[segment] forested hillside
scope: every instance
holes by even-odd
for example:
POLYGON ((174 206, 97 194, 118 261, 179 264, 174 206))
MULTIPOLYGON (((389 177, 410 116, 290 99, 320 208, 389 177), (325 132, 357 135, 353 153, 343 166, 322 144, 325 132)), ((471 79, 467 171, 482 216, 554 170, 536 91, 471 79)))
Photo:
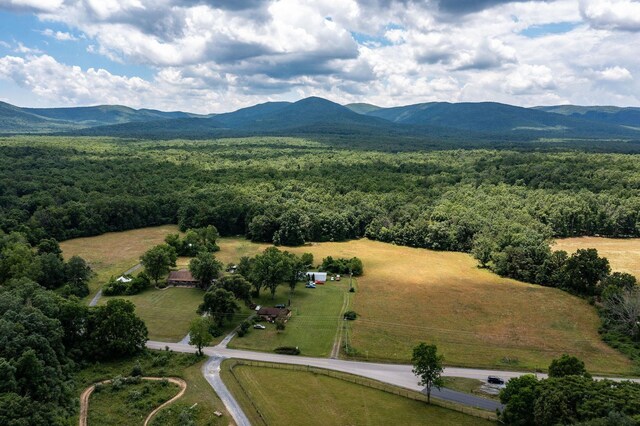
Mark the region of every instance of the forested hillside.
POLYGON ((20 137, 1 140, 0 163, 2 167, 0 227, 6 232, 23 229, 34 243, 47 235, 60 240, 110 231, 177 222, 184 228, 214 224, 223 235, 244 234, 256 240, 271 241, 274 233, 283 228, 303 233, 305 240, 340 240, 363 236, 404 245, 470 251, 479 235, 495 235, 501 231, 545 238, 581 235, 640 236, 640 163, 632 156, 616 154, 514 152, 483 150, 392 153, 343 149, 308 140, 288 138, 256 138, 190 142, 126 141, 105 139, 20 137))

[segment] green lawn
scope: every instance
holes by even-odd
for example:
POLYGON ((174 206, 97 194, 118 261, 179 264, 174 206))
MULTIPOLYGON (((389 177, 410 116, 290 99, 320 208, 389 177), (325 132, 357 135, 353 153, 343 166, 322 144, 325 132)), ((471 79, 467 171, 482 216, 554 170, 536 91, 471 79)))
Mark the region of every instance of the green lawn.
MULTIPOLYGON (((205 359, 196 357, 191 354, 184 354, 162 351, 148 351, 140 356, 120 361, 94 364, 75 373, 75 394, 79 397, 82 391, 91 384, 118 376, 129 376, 136 361, 140 361, 145 376, 174 377, 179 377, 187 381, 187 389, 184 395, 178 400, 158 413, 151 422, 153 426, 179 426, 185 424, 180 415, 191 418, 197 426, 229 425, 232 421, 221 401, 200 372, 205 359), (221 411, 224 415, 219 418, 214 415, 214 411, 221 411)), ((106 422, 114 418, 117 414, 108 411, 104 414, 106 422)), ((69 424, 78 424, 77 414, 74 419, 69 419, 69 424)), ((118 424, 131 424, 130 421, 118 424)), ((116 404, 115 398, 111 403, 116 404)))
POLYGON ((236 383, 228 371, 228 365, 223 364, 223 379, 254 424, 329 425, 419 425, 441 426, 458 425, 489 425, 493 423, 455 411, 413 400, 342 380, 310 372, 284 370, 280 369, 248 366, 235 366, 234 372, 244 391, 236 383), (257 410, 263 415, 264 421, 260 419, 257 410))
POLYGON ((490 395, 480 391, 480 388, 484 385, 483 381, 475 379, 459 377, 452 377, 448 376, 443 378, 444 382, 444 387, 457 391, 472 394, 486 398, 491 399, 499 399, 497 395, 490 395))
POLYGON ((112 298, 122 298, 132 301, 136 306, 136 312, 144 321, 149 331, 149 339, 170 342, 180 341, 188 332, 189 324, 191 320, 197 317, 196 310, 203 300, 204 291, 193 288, 169 288, 161 290, 150 289, 136 295, 105 297, 101 298, 99 304, 104 304, 112 298))
POLYGON ((156 408, 173 397, 181 390, 176 384, 142 380, 138 383, 130 383, 118 388, 111 384, 99 385, 90 397, 87 424, 94 426, 117 426, 125 424, 133 425, 142 424, 148 415, 156 408))
POLYGON ((286 329, 278 333, 274 325, 264 322, 266 330, 251 329, 247 335, 241 338, 237 337, 232 340, 229 347, 239 349, 246 349, 264 351, 271 351, 279 346, 298 346, 303 355, 325 357, 330 355, 338 327, 343 322, 339 317, 345 296, 348 296, 348 281, 330 282, 325 285, 318 285, 316 289, 306 289, 303 283, 299 283, 292 297, 287 286, 280 286, 277 291, 275 299, 271 299, 270 293, 263 291, 260 298, 253 302, 265 306, 273 306, 280 303, 287 304, 290 298, 293 315, 286 325, 286 329))

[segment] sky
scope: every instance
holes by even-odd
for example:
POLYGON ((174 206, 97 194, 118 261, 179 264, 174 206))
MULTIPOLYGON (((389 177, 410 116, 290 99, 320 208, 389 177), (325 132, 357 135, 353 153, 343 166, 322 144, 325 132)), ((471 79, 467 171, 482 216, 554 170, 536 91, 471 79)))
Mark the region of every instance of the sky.
POLYGON ((0 0, 0 100, 20 106, 49 107, 119 104, 134 107, 207 113, 224 112, 268 101, 292 101, 315 95, 340 103, 365 102, 385 107, 435 101, 462 102, 494 101, 523 106, 566 104, 640 106, 640 0, 549 0, 529 1, 493 0, 21 0, 0 0))

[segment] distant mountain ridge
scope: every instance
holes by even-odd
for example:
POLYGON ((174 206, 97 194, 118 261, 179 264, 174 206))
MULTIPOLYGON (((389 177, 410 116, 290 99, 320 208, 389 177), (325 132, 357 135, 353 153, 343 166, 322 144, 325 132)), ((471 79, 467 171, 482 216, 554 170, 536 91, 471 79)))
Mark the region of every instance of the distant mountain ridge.
POLYGON ((482 137, 488 140, 534 140, 542 138, 640 139, 640 108, 558 106, 527 108, 492 102, 464 103, 433 102, 388 108, 367 104, 355 104, 341 105, 319 97, 309 97, 296 102, 268 102, 222 114, 200 115, 178 111, 166 112, 149 109, 137 109, 116 105, 70 108, 21 108, 0 102, 0 133, 46 133, 151 138, 188 137, 192 138, 255 135, 348 135, 426 138, 451 137, 455 139, 470 139, 482 137))

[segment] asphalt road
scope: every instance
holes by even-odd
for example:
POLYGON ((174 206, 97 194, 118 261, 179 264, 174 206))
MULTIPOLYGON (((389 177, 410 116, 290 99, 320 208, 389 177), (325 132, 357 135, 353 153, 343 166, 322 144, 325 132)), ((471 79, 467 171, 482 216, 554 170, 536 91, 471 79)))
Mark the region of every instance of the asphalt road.
MULTIPOLYGON (((229 349, 217 346, 204 348, 203 352, 210 356, 218 358, 234 358, 279 363, 303 365, 344 372, 369 378, 404 388, 422 392, 424 388, 417 384, 417 380, 410 365, 370 363, 343 360, 282 355, 269 353, 229 349)), ((492 411, 502 406, 499 402, 444 388, 440 390, 432 389, 432 397, 492 411)), ((498 375, 505 378, 516 377, 524 373, 485 370, 450 368, 445 368, 444 375, 450 376, 476 378, 485 381, 488 375, 498 375)), ((167 346, 172 350, 178 352, 195 352, 195 347, 179 343, 170 343, 149 341, 146 346, 152 349, 163 349, 167 346)))
POLYGON ((212 356, 204 365, 202 369, 205 378, 209 383, 222 401, 230 415, 232 416, 237 426, 251 426, 250 422, 237 402, 227 388, 220 377, 221 363, 224 358, 215 356, 212 356))

